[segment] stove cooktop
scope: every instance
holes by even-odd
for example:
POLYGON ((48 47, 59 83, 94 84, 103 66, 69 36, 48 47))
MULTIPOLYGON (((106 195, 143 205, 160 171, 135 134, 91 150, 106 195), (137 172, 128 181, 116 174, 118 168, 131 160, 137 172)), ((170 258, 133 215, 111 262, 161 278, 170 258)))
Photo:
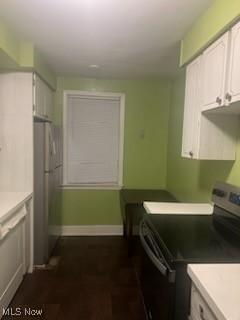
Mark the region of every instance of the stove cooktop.
POLYGON ((159 247, 163 253, 169 264, 180 262, 189 263, 240 263, 240 233, 238 234, 238 228, 236 228, 235 232, 226 227, 229 221, 236 226, 235 217, 228 214, 228 220, 224 217, 225 211, 220 209, 215 209, 216 212, 212 216, 192 215, 153 215, 145 214, 145 220, 154 234, 154 238, 157 240, 159 247))

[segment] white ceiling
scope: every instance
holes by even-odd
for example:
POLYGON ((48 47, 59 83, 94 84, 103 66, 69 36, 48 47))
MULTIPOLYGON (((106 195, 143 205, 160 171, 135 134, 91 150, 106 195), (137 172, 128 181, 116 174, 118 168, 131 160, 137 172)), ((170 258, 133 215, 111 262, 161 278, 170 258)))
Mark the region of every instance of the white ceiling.
POLYGON ((179 41, 199 15, 211 4, 212 0, 29 0, 0 0, 0 17, 12 26, 18 33, 23 38, 34 43, 44 57, 46 61, 58 75, 78 75, 90 77, 123 78, 138 78, 168 76, 173 74, 177 69, 179 50, 179 41), (99 65, 99 68, 89 68, 92 64, 99 65))

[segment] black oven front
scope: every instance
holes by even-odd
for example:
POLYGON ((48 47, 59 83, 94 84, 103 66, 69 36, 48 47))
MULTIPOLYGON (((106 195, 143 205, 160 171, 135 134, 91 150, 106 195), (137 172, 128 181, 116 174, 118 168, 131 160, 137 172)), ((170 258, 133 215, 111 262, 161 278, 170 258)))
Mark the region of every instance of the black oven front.
POLYGON ((196 214, 192 215, 162 214, 145 214, 143 220, 140 225, 140 238, 142 246, 142 265, 140 278, 145 305, 149 320, 187 320, 189 313, 190 289, 191 283, 187 273, 187 265, 190 263, 240 263, 240 188, 223 183, 216 183, 213 190, 213 194, 214 210, 212 215, 208 215, 196 214))
POLYGON ((153 233, 144 220, 140 224, 140 230, 139 230, 142 249, 142 265, 140 278, 146 313, 149 320, 168 320, 173 319, 175 294, 175 271, 170 268, 154 238, 153 233))

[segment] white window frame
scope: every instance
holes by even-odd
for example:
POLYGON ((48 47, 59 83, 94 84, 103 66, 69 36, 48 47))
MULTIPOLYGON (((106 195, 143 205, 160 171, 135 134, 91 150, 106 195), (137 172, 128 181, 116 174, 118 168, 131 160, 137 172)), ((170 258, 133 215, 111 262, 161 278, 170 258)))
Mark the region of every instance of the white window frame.
POLYGON ((123 186, 123 170, 124 148, 124 131, 125 109, 125 93, 102 92, 90 91, 68 90, 64 90, 63 95, 63 188, 70 189, 121 189, 123 186), (108 184, 110 183, 102 184, 104 183, 98 184, 69 184, 67 180, 67 169, 68 165, 67 158, 67 145, 68 141, 67 134, 67 107, 68 109, 67 102, 70 96, 89 97, 99 97, 105 99, 118 98, 120 101, 120 122, 119 145, 119 153, 118 184, 108 184))

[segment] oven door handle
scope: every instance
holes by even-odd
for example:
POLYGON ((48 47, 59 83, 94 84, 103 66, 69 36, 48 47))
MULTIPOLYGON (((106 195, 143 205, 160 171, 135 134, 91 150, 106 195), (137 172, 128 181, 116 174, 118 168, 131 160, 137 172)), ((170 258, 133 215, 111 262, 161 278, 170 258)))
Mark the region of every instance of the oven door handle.
POLYGON ((164 265, 160 259, 156 257, 156 256, 151 249, 145 239, 144 232, 145 225, 144 221, 141 221, 140 224, 139 232, 140 238, 141 243, 145 251, 149 258, 158 270, 160 271, 162 275, 168 277, 170 283, 171 282, 175 282, 175 271, 170 270, 164 265))

